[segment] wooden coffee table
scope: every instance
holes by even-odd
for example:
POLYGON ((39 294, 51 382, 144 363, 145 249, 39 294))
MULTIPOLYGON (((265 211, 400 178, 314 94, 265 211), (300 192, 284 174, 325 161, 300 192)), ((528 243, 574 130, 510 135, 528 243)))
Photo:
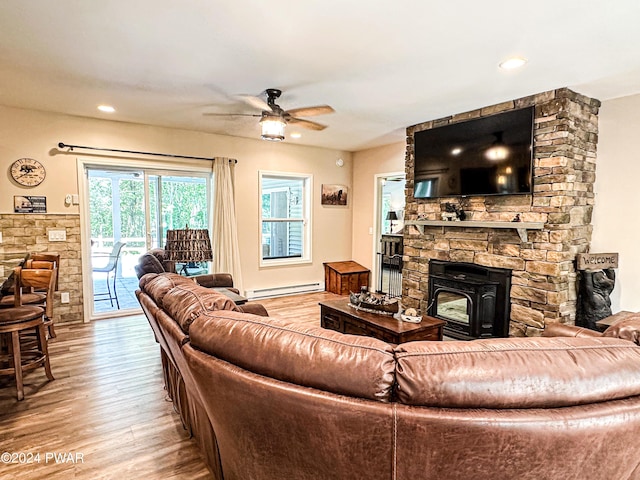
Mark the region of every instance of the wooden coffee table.
POLYGON ((321 327, 334 330, 344 333, 369 336, 392 343, 398 344, 410 341, 424 340, 441 341, 443 337, 443 327, 447 322, 434 317, 424 316, 421 323, 413 323, 397 320, 393 316, 370 313, 350 307, 348 298, 320 302, 321 312, 321 327))

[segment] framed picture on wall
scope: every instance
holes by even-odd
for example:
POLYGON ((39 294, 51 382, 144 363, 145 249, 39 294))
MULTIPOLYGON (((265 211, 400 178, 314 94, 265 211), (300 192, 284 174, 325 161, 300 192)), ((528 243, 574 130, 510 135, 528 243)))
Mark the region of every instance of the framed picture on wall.
POLYGON ((14 196, 14 213, 47 213, 46 204, 46 196, 14 196))
POLYGON ((322 184, 321 203, 323 205, 333 205, 346 206, 348 197, 348 187, 344 185, 334 184, 322 184))

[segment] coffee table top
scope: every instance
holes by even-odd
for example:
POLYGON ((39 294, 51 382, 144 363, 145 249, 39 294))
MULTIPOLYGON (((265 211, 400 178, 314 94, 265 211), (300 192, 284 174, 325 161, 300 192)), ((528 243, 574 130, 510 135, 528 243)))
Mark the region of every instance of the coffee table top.
POLYGON ((445 324, 446 322, 440 319, 428 316, 423 316, 422 322, 416 323, 406 322, 395 318, 391 315, 376 314, 357 309, 350 306, 348 297, 336 300, 324 301, 318 304, 338 311, 349 316, 362 320, 381 329, 397 334, 413 333, 445 324))

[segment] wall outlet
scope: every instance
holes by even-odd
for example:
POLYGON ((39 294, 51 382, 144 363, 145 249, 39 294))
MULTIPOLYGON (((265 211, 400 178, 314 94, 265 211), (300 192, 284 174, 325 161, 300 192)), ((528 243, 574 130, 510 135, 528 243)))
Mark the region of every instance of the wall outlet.
POLYGON ((62 292, 61 295, 61 303, 64 304, 68 304, 70 301, 70 296, 69 292, 62 292))
POLYGON ((66 241, 66 230, 49 230, 48 234, 49 240, 49 241, 53 242, 58 241, 66 241))

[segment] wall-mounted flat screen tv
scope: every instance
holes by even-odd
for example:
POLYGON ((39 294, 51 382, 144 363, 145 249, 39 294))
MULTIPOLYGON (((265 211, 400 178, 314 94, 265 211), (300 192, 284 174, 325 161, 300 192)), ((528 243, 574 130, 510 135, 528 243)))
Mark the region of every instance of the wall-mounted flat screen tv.
POLYGON ((532 194, 533 127, 534 108, 530 107, 448 125, 414 133, 414 198, 433 198, 453 196, 494 195, 513 194, 532 194))

